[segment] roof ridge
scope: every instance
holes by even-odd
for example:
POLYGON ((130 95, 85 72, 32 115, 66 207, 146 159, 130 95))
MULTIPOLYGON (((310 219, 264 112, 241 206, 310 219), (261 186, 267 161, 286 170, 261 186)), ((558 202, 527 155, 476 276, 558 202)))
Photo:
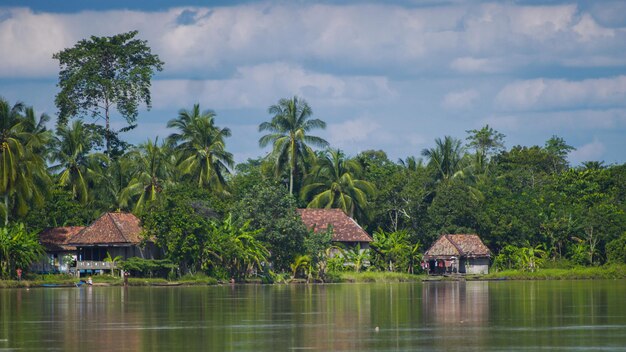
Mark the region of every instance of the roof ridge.
POLYGON ((127 237, 123 234, 123 231, 119 228, 118 224, 113 217, 111 212, 106 213, 111 220, 113 222, 114 226, 125 241, 130 243, 132 241, 129 241, 127 237))
POLYGON ((459 256, 461 256, 465 254, 465 253, 450 237, 449 238, 450 234, 444 234, 445 238, 456 248, 459 253, 459 256))

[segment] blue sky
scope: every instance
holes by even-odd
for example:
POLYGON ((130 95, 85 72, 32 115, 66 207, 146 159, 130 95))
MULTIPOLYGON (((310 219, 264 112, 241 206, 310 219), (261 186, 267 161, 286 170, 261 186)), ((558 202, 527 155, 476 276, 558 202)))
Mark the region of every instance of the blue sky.
POLYGON ((448 135, 464 139, 467 131, 488 124, 506 135, 506 145, 540 145, 556 134, 578 149, 568 156, 573 164, 588 160, 602 160, 608 163, 626 163, 626 1, 517 1, 499 2, 455 1, 337 2, 282 1, 276 2, 240 1, 185 1, 136 1, 129 5, 122 1, 4 1, 0 8, 0 95, 12 102, 19 100, 54 116, 58 64, 51 55, 91 35, 104 36, 136 29, 165 63, 165 70, 153 78, 153 109, 140 111, 139 128, 123 136, 133 144, 170 133, 164 125, 183 108, 189 109, 196 103, 217 113, 216 124, 232 128, 233 136, 226 141, 238 162, 267 152, 259 149, 257 125, 270 118, 266 109, 281 98, 297 95, 309 101, 316 117, 328 122, 327 130, 317 133, 351 155, 367 149, 384 149, 393 160, 413 155, 434 144, 434 139, 448 135))

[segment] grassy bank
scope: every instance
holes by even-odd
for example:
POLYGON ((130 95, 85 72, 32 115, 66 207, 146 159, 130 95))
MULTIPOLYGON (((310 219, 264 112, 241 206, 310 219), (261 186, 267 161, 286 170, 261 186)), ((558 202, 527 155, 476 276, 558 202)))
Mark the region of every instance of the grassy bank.
MULTIPOLYGON (((20 281, 14 280, 0 280, 0 288, 42 287, 51 286, 74 286, 80 280, 72 275, 34 275, 20 281)), ((174 286, 215 285, 219 282, 216 279, 202 275, 186 275, 175 281, 170 281, 160 278, 129 278, 128 283, 131 286, 174 286)), ((95 286, 99 285, 122 286, 124 281, 121 278, 108 275, 96 275, 91 277, 95 286)), ((82 280, 86 280, 86 277, 81 277, 82 280)))
POLYGON ((563 280, 586 279, 626 279, 626 265, 606 265, 595 267, 577 267, 565 269, 539 269, 534 272, 515 270, 510 270, 491 273, 487 275, 482 276, 481 279, 528 280, 563 280))
POLYGON ((340 283, 369 283, 373 282, 384 283, 407 282, 418 282, 422 280, 424 276, 393 272, 362 272, 358 273, 354 272, 332 272, 327 274, 327 282, 340 283))

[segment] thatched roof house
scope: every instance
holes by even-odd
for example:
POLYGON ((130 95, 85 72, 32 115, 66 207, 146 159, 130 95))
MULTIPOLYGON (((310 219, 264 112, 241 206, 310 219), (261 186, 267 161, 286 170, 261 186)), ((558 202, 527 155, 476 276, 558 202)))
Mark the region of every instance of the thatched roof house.
POLYGON ((102 261, 108 254, 112 257, 121 256, 125 259, 131 257, 147 257, 152 258, 154 254, 153 246, 150 242, 144 247, 139 247, 142 242, 142 229, 139 219, 131 213, 109 212, 102 215, 90 225, 71 237, 67 244, 76 246, 78 249, 79 261, 102 261))
POLYGON ((430 273, 450 273, 454 272, 463 273, 483 274, 488 272, 489 260, 491 253, 489 249, 485 246, 478 235, 472 234, 445 234, 440 236, 430 248, 424 253, 424 259, 428 264, 430 273))
POLYGON ((349 246, 360 245, 362 249, 368 247, 372 239, 358 224, 355 220, 349 217, 340 209, 314 209, 309 208, 305 209, 296 209, 305 225, 310 229, 312 228, 317 233, 326 231, 330 225, 333 231, 332 236, 332 241, 345 244, 349 246))

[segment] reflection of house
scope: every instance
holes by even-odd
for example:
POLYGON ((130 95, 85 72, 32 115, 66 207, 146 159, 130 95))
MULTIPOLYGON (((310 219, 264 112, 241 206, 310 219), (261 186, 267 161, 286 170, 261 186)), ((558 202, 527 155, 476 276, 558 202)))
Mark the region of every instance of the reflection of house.
POLYGON ((120 255, 123 260, 132 257, 139 257, 153 260, 157 250, 151 241, 142 242, 140 220, 132 214, 115 212, 104 214, 90 225, 74 235, 69 241, 69 244, 77 247, 78 262, 77 267, 78 270, 93 270, 110 269, 112 264, 104 261, 109 255, 112 259, 120 255))
POLYGON ((45 255, 40 262, 34 263, 31 267, 31 271, 39 273, 53 273, 60 272, 64 273, 69 271, 71 264, 75 258, 76 250, 75 246, 68 245, 68 241, 72 236, 81 231, 85 227, 75 226, 70 227, 65 227, 47 228, 39 234, 39 240, 45 250, 45 255))
POLYGON ((424 253, 424 260, 427 261, 430 274, 460 273, 475 274, 488 274, 490 253, 489 249, 483 244, 478 235, 460 234, 447 234, 442 236, 424 253))
POLYGON ((340 243, 348 247, 353 247, 359 245, 361 249, 369 248, 369 243, 372 242, 372 238, 351 218, 346 215, 341 209, 311 209, 310 208, 297 210, 306 226, 310 229, 314 229, 315 233, 325 232, 329 226, 332 226, 332 241, 336 243, 340 243))

